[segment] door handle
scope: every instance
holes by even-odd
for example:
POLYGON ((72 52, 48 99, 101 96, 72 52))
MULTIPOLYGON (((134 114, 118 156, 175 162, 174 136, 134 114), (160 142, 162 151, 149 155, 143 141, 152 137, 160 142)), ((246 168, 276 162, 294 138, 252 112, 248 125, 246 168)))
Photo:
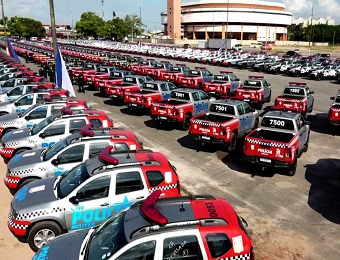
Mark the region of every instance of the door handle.
POLYGON ((109 203, 106 202, 102 204, 99 206, 106 207, 104 206, 109 206, 109 203))
POLYGON ((143 199, 146 197, 144 196, 140 196, 135 198, 138 200, 143 199))

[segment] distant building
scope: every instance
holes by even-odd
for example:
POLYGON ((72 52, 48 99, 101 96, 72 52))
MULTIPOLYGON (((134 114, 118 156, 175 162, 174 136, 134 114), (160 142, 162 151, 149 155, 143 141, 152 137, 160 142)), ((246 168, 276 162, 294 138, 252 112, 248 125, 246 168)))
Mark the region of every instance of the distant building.
MULTIPOLYGON (((74 31, 72 30, 70 25, 55 25, 56 29, 56 33, 58 38, 67 38, 74 34, 74 31)), ((52 34, 51 30, 51 26, 49 25, 43 25, 46 31, 46 35, 49 36, 53 35, 52 34)))
POLYGON ((315 25, 323 24, 326 25, 335 25, 335 20, 329 16, 325 18, 321 18, 315 19, 316 18, 311 19, 311 17, 307 18, 294 18, 293 16, 292 23, 294 25, 302 25, 303 28, 308 26, 311 25, 311 21, 312 19, 312 24, 315 25))

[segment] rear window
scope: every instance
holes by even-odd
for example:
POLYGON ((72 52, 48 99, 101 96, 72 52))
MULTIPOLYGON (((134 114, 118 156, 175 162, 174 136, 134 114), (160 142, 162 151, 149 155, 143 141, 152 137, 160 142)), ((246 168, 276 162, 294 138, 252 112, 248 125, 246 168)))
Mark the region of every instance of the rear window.
POLYGON ((158 185, 164 181, 164 179, 163 174, 159 171, 146 171, 146 174, 151 187, 154 187, 158 185))
POLYGON ((158 90, 158 85, 157 84, 149 83, 144 83, 142 87, 144 89, 154 90, 158 90))
POLYGON ((191 70, 190 73, 192 75, 200 75, 200 71, 195 70, 191 70))
POLYGON ((132 77, 125 77, 124 80, 124 82, 132 83, 136 83, 137 79, 136 81, 136 78, 132 77))
POLYGON ((171 98, 185 100, 190 100, 190 98, 189 93, 181 92, 180 92, 175 91, 171 92, 171 98))
POLYGON ((177 72, 181 72, 181 69, 178 67, 174 67, 169 71, 177 72))
POLYGON ((289 119, 280 118, 270 117, 264 117, 262 121, 261 122, 261 126, 265 127, 281 129, 290 130, 294 130, 294 125, 293 120, 289 119))
POLYGON ((261 81, 251 80, 245 80, 244 82, 244 86, 248 87, 249 88, 261 88, 262 84, 261 85, 261 81))
POLYGON ((98 128, 102 126, 102 122, 98 119, 90 119, 90 123, 92 124, 92 128, 98 128))
POLYGON ((285 88, 283 93, 286 95, 293 95, 304 96, 305 94, 305 92, 303 88, 285 87, 287 88, 285 88))
POLYGON ((212 257, 215 258, 221 257, 222 256, 230 250, 231 250, 233 246, 232 243, 227 235, 223 233, 218 233, 214 234, 209 234, 206 236, 206 240, 212 257))
POLYGON ((215 75, 214 78, 214 80, 221 80, 228 81, 229 80, 229 76, 225 75, 215 75))
POLYGON ((97 70, 97 72, 106 72, 109 70, 107 68, 103 68, 99 67, 97 70))
POLYGON ((340 96, 337 96, 335 99, 336 104, 337 103, 340 103, 340 96))
POLYGON ((210 107, 210 112, 214 112, 226 114, 231 115, 235 115, 235 110, 233 106, 221 104, 212 104, 210 107))

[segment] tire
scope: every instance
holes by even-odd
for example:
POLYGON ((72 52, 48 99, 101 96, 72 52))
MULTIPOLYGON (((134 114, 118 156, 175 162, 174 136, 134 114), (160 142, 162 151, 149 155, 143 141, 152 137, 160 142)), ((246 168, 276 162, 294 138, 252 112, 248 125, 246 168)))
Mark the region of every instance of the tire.
POLYGON ((275 69, 274 74, 277 75, 279 74, 279 69, 275 69))
POLYGON ((12 155, 14 156, 19 154, 28 150, 29 149, 24 148, 16 150, 14 154, 12 155))
POLYGON ((187 131, 189 129, 190 125, 190 121, 191 117, 190 115, 186 115, 183 122, 182 126, 183 130, 187 131))
POLYGON ((263 108, 263 103, 258 103, 256 106, 257 111, 258 110, 262 110, 263 108))
POLYGON ((241 67, 241 69, 245 69, 245 64, 242 64, 241 67))
POLYGON ((235 150, 237 145, 237 137, 235 133, 232 133, 231 139, 229 144, 228 151, 231 152, 235 150))
POLYGON ((315 78, 315 80, 320 81, 321 79, 321 75, 319 74, 317 74, 315 78))
POLYGON ((38 179, 34 178, 28 178, 24 180, 20 183, 18 190, 19 189, 20 189, 29 183, 34 181, 38 179))
POLYGON ((201 90, 203 90, 203 85, 200 81, 200 83, 198 83, 198 88, 201 90))
POLYGON ((36 252, 44 245, 48 242, 52 240, 56 237, 60 235, 62 232, 61 228, 55 222, 49 221, 41 221, 43 222, 36 223, 31 229, 28 235, 28 243, 31 249, 35 252, 36 252))
POLYGON ((262 72, 263 71, 263 67, 258 67, 258 72, 262 72))
MULTIPOLYGON (((297 166, 297 157, 296 158, 292 166, 291 165, 287 172, 287 175, 292 176, 294 176, 296 172, 297 166)), ((296 155, 297 156, 297 153, 296 155)))

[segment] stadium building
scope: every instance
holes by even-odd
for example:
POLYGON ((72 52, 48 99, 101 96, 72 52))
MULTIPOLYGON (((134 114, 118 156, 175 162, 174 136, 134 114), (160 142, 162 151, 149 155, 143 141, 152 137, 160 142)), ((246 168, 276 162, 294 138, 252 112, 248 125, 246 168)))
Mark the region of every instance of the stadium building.
POLYGON ((275 2, 251 0, 198 0, 188 3, 183 3, 179 0, 168 0, 167 12, 161 12, 161 21, 164 26, 164 30, 170 38, 175 39, 185 38, 194 40, 221 39, 231 38, 240 40, 267 41, 271 42, 276 40, 283 41, 287 41, 287 28, 292 22, 292 13, 285 11, 285 4, 275 2))

